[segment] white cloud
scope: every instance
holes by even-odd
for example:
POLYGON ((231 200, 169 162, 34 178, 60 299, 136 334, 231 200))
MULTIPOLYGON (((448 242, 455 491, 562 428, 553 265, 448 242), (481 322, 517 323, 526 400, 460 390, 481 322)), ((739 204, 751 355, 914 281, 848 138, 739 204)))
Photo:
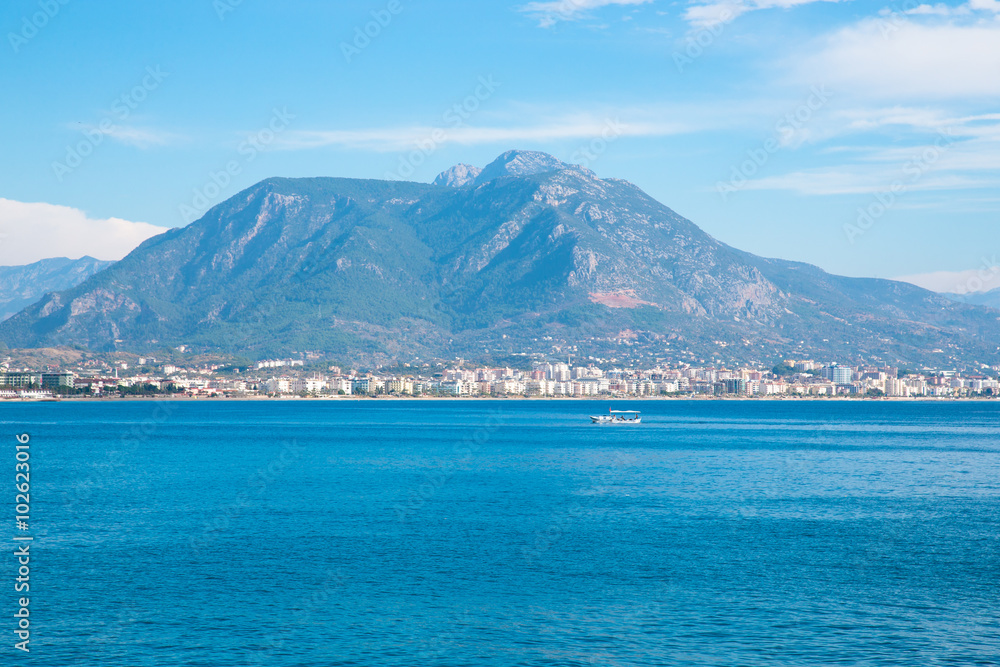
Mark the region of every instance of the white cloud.
MULTIPOLYGON (((81 132, 83 139, 94 145, 101 143, 105 137, 109 138, 120 143, 143 149, 171 144, 186 140, 184 136, 164 130, 133 125, 114 124, 106 121, 100 124, 87 124, 79 123, 65 126, 69 129, 81 132)), ((71 143, 76 146, 76 141, 71 143)))
POLYGON ((576 117, 533 126, 495 127, 441 127, 419 126, 354 130, 304 131, 287 132, 276 140, 275 147, 285 149, 303 149, 330 146, 386 152, 407 150, 426 145, 437 147, 447 144, 472 145, 554 141, 558 140, 601 137, 611 125, 615 128, 616 136, 665 136, 691 131, 689 126, 676 122, 623 122, 613 115, 606 117, 576 117))
POLYGON ((934 5, 923 4, 911 9, 906 10, 904 13, 914 15, 926 15, 951 16, 958 12, 966 13, 967 9, 963 7, 957 8, 942 3, 934 5))
POLYGON ((976 10, 987 11, 996 13, 1000 13, 1000 0, 970 0, 968 5, 971 9, 976 10))
POLYGON ((712 0, 708 2, 699 2, 691 5, 684 14, 684 18, 695 27, 700 28, 710 27, 731 21, 743 14, 754 11, 779 8, 784 9, 816 2, 837 2, 841 0, 712 0))
POLYGON ((945 292, 959 294, 964 294, 978 292, 985 292, 1000 287, 1000 267, 997 263, 997 259, 994 255, 993 259, 984 257, 980 268, 961 271, 941 271, 897 277, 895 280, 906 282, 937 292, 945 292))
POLYGON ((711 3, 693 5, 686 10, 683 18, 697 28, 708 28, 727 23, 751 9, 743 0, 719 0, 711 3))
MULTIPOLYGON (((905 13, 886 10, 877 17, 865 19, 825 34, 810 52, 800 52, 784 61, 791 75, 781 81, 799 86, 822 84, 835 94, 835 104, 805 123, 803 138, 810 143, 830 142, 819 154, 833 155, 838 151, 847 157, 841 163, 760 177, 745 184, 747 189, 792 191, 804 195, 852 195, 881 193, 893 184, 902 182, 905 192, 983 189, 1000 187, 1000 114, 993 112, 1000 89, 1000 22, 982 12, 1000 8, 1000 0, 977 0, 961 6, 919 5, 905 13)), ((922 204, 909 201, 899 207, 922 204)))
POLYGON ((77 258, 88 255, 105 260, 119 260, 146 239, 166 231, 166 228, 140 222, 132 222, 118 218, 92 219, 79 209, 43 203, 27 203, 0 198, 0 265, 22 265, 46 258, 63 256, 77 258))
POLYGON ((611 5, 633 5, 646 4, 654 0, 553 0, 540 2, 530 2, 519 9, 521 11, 530 15, 538 20, 541 27, 549 27, 560 21, 568 21, 580 19, 592 10, 611 5))
POLYGON ((867 20, 837 31, 827 38, 814 55, 797 58, 793 67, 793 79, 801 83, 815 83, 819 81, 844 94, 874 99, 920 100, 957 98, 964 99, 981 99, 1000 95, 1000 47, 1000 23, 993 20, 966 25, 954 23, 921 23, 897 14, 867 20))

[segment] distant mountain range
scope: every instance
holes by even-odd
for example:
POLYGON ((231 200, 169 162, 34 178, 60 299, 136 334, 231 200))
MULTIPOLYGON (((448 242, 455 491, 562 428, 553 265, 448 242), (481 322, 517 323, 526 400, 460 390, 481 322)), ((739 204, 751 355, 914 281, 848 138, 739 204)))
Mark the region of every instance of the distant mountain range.
POLYGON ((964 294, 948 293, 943 293, 942 295, 954 301, 961 303, 984 306, 1000 310, 1000 287, 986 292, 972 292, 964 294))
POLYGON ((837 277, 808 264, 758 257, 723 244, 625 180, 601 179, 588 170, 537 152, 509 151, 481 170, 462 164, 443 173, 434 184, 333 178, 267 179, 212 208, 201 220, 147 240, 129 255, 70 289, 50 294, 0 325, 0 339, 13 348, 81 344, 97 350, 124 349, 142 351, 183 344, 193 349, 259 356, 311 351, 345 360, 378 361, 463 357, 486 358, 529 352, 599 354, 610 357, 771 359, 791 356, 937 364, 961 360, 996 361, 1000 337, 1000 312, 954 301, 904 282, 837 277))
POLYGON ((29 264, 16 266, 0 266, 0 320, 5 320, 39 299, 48 292, 64 290, 74 287, 112 263, 87 256, 74 260, 63 257, 46 259, 29 264))

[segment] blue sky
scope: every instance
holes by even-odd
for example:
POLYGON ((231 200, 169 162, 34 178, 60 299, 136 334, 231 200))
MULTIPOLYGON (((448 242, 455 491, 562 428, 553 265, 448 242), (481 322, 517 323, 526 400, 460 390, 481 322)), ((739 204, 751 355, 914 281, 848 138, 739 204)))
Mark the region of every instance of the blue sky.
POLYGON ((919 276, 914 281, 954 291, 1000 287, 1000 219, 1000 0, 943 3, 788 0, 590 0, 455 2, 376 0, 365 2, 190 0, 162 3, 8 0, 0 10, 0 85, 6 96, 0 114, 5 159, 0 164, 0 264, 20 264, 51 255, 119 257, 161 227, 184 225, 209 206, 268 176, 334 176, 428 180, 458 161, 482 166, 508 148, 544 150, 566 161, 584 163, 601 176, 627 179, 726 243, 760 254, 810 262, 832 272, 860 276, 919 276))

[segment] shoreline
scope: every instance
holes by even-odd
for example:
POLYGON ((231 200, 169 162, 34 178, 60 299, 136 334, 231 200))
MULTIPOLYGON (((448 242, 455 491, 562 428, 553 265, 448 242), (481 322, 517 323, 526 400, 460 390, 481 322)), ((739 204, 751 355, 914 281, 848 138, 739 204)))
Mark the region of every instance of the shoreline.
POLYGON ((949 397, 945 396, 889 397, 808 396, 631 396, 588 396, 584 397, 552 396, 404 396, 382 395, 370 396, 354 395, 332 396, 262 396, 256 395, 222 396, 151 395, 147 396, 110 397, 94 396, 74 396, 43 398, 10 398, 0 400, 0 404, 9 403, 50 403, 73 402, 89 403, 110 402, 172 401, 185 402, 217 401, 221 402, 282 401, 326 402, 333 401, 565 401, 596 402, 662 401, 726 401, 785 402, 814 401, 849 402, 1000 402, 1000 397, 949 397))

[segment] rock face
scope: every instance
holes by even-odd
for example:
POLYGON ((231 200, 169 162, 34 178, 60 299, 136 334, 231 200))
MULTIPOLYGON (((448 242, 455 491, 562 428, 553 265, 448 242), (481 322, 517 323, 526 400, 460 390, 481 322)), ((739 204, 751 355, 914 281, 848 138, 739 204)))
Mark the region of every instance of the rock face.
POLYGON ((75 286, 112 263, 87 256, 74 260, 67 258, 49 258, 25 265, 0 267, 0 320, 5 320, 39 299, 48 292, 68 289, 75 286))
POLYGON ((558 160, 552 156, 542 152, 510 150, 504 153, 484 168, 474 181, 478 185, 505 176, 528 176, 553 171, 571 168, 571 166, 558 160))
POLYGON ((479 168, 462 163, 460 163, 440 173, 433 181, 433 185, 445 186, 457 188, 472 184, 481 172, 479 168))
POLYGON ((312 351, 358 361, 550 352, 559 341, 600 352, 628 347, 664 358, 679 350, 701 357, 771 359, 792 356, 941 364, 948 358, 995 360, 1000 340, 998 312, 952 301, 904 282, 836 277, 809 265, 757 257, 723 244, 626 181, 605 179, 541 153, 510 151, 481 171, 474 183, 459 186, 327 178, 266 180, 221 203, 193 224, 149 239, 124 259, 72 289, 51 294, 0 325, 0 339, 12 348, 79 343, 98 349, 152 350, 165 345, 262 355, 312 351))

